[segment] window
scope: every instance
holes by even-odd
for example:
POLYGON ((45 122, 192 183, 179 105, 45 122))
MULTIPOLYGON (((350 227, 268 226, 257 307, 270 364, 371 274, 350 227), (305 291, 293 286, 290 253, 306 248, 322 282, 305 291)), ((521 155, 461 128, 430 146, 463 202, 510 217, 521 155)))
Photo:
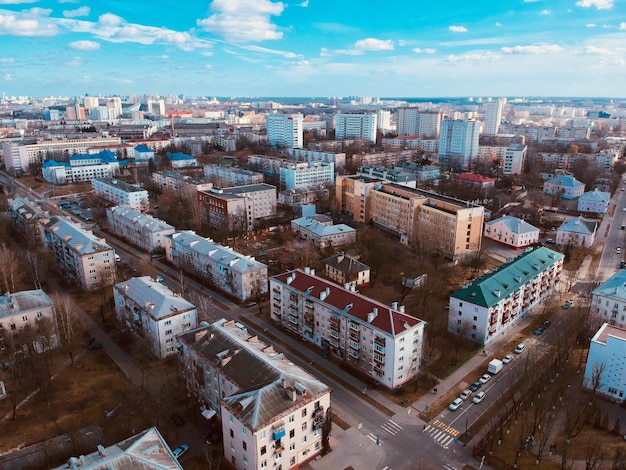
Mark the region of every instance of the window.
POLYGON ((293 423, 295 420, 295 415, 292 414, 289 418, 289 423, 293 423))
POLYGON ((245 427, 242 427, 242 435, 244 435, 245 437, 246 433, 247 432, 245 427))
POLYGON ((260 467, 263 468, 267 468, 267 462, 265 459, 263 462, 262 460, 260 467))
POLYGON ((243 450, 247 450, 247 445, 246 441, 242 441, 243 450))
POLYGON ((289 447, 290 452, 291 451, 294 451, 295 449, 295 443, 291 443, 289 447))
POLYGON ((260 454, 263 455, 267 452, 266 446, 264 446, 266 445, 262 446, 260 450, 260 454))
POLYGON ((295 434, 295 430, 293 429, 291 429, 289 434, 289 438, 294 438, 295 434))
POLYGON ((307 423, 305 422, 303 423, 302 424, 302 431, 306 431, 307 427, 307 423))
POLYGON ((167 330, 165 331, 165 335, 171 335, 172 333, 172 329, 167 330))
POLYGON ((295 457, 292 456, 290 459, 290 465, 293 465, 291 466, 295 465, 295 457))
POLYGON ((302 439, 302 442, 305 443, 307 442, 307 435, 304 435, 302 439))
POLYGON ((41 320, 43 317, 43 316, 42 312, 37 312, 36 317, 37 320, 41 320))
POLYGON ((166 326, 170 326, 171 324, 171 320, 168 320, 164 322, 165 327, 166 326))
POLYGON ((261 431, 260 435, 260 439, 265 439, 266 437, 266 431, 264 430, 262 431, 261 431))
POLYGON ((306 417, 307 413, 307 411, 306 407, 302 409, 302 417, 306 417))
POLYGON ((28 320, 27 316, 24 315, 22 318, 23 322, 27 322, 28 320))
POLYGON ((233 438, 234 438, 234 433, 233 429, 230 429, 230 437, 233 438))

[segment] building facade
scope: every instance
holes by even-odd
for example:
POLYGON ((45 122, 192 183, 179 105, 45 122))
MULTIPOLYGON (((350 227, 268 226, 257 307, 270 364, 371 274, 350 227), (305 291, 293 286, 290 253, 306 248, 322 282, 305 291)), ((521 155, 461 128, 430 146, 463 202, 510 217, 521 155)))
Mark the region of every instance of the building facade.
POLYGON ((483 104, 483 108, 485 112, 485 122, 483 128, 483 133, 489 135, 494 135, 498 134, 498 130, 502 119, 502 113, 504 101, 502 99, 498 99, 497 101, 488 102, 483 104))
POLYGON ((356 243, 356 229, 343 224, 333 225, 332 219, 322 215, 316 215, 311 217, 303 217, 295 219, 291 221, 291 230, 301 239, 310 241, 316 246, 321 249, 328 247, 334 247, 356 243))
POLYGON ((49 218, 49 213, 41 208, 37 203, 26 198, 17 198, 8 200, 8 213, 16 227, 24 236, 26 244, 34 244, 41 241, 41 233, 40 224, 49 218))
POLYGON ((119 321, 135 335, 147 342, 153 354, 160 359, 176 353, 176 337, 198 326, 198 316, 196 307, 178 294, 173 293, 168 287, 148 276, 135 277, 115 285, 113 290, 116 315, 119 321))
POLYGON ((399 137, 404 136, 417 136, 428 139, 439 139, 440 127, 443 115, 442 111, 423 111, 416 107, 401 107, 397 109, 397 133, 399 137))
POLYGON ((264 182, 264 174, 239 168, 222 165, 212 165, 204 165, 204 175, 214 181, 217 187, 224 187, 239 186, 255 184, 259 184, 264 182))
POLYGON ((626 329, 604 323, 599 329, 591 340, 585 370, 584 383, 585 387, 619 402, 623 402, 626 397, 626 364, 624 360, 626 356, 626 329))
POLYGON ((272 113, 267 116, 266 122, 267 140, 268 144, 274 147, 299 148, 303 147, 303 114, 280 114, 272 113))
POLYGON ((270 278, 270 318, 302 338, 323 348, 352 367, 371 377, 388 389, 396 389, 411 380, 419 373, 423 354, 423 338, 425 322, 404 312, 404 307, 395 303, 390 307, 348 289, 316 276, 314 270, 307 268, 281 274, 270 278))
POLYGON ((485 223, 484 237, 494 240, 517 249, 526 247, 539 242, 540 230, 522 219, 510 216, 504 216, 485 223))
POLYGON ((42 165, 42 175, 45 180, 53 184, 60 184, 90 182, 95 178, 110 178, 116 176, 119 172, 120 163, 112 152, 105 150, 97 154, 76 154, 69 158, 69 162, 50 160, 45 160, 42 165))
POLYGON ((543 192, 549 195, 553 195, 558 196, 564 199, 572 200, 582 196, 585 190, 585 184, 579 181, 574 177, 568 174, 558 174, 544 182, 543 188, 543 192))
POLYGON ((448 332, 465 337, 482 345, 488 345, 500 335, 505 333, 522 318, 534 306, 546 301, 556 289, 562 272, 564 255, 544 247, 540 247, 533 250, 529 249, 513 260, 500 266, 497 270, 478 279, 467 286, 453 293, 450 297, 448 317, 448 332))
POLYGON ((153 172, 150 179, 163 191, 168 191, 178 195, 184 198, 191 198, 196 199, 198 191, 208 191, 213 188, 213 184, 207 177, 196 177, 173 172, 153 172))
POLYGON ((579 212, 596 213, 604 214, 607 211, 610 199, 610 192, 603 192, 596 189, 592 191, 584 193, 578 198, 577 209, 579 212))
POLYGON ((480 131, 480 124, 478 121, 456 120, 443 120, 441 126, 438 149, 440 161, 444 161, 449 166, 453 166, 457 165, 461 168, 468 168, 472 160, 478 156, 478 152, 480 131))
POLYGON ((591 247, 595 239, 599 223, 597 221, 585 219, 581 216, 566 220, 562 225, 557 228, 556 239, 556 243, 563 246, 568 245, 584 247, 591 247))
POLYGON ((167 236, 172 234, 176 231, 174 227, 160 220, 132 209, 125 206, 115 206, 117 207, 107 208, 108 229, 121 238, 149 252, 165 249, 165 240, 167 236))
POLYGON ((280 168, 280 179, 281 189, 310 189, 323 187, 333 183, 335 178, 334 163, 318 162, 303 162, 293 164, 289 166, 280 168))
POLYGON ((325 270, 325 276, 329 279, 338 284, 343 285, 347 284, 356 288, 359 286, 367 286, 370 282, 370 267, 351 257, 341 252, 321 261, 323 262, 325 270))
POLYGON ((377 118, 376 114, 360 114, 356 113, 352 114, 345 114, 341 113, 335 115, 336 139, 359 138, 366 139, 373 143, 376 142, 377 130, 377 118))
POLYGON ((616 274, 592 291, 592 297, 590 313, 592 318, 592 325, 596 327, 604 323, 620 328, 626 328, 626 270, 620 269, 616 274))
POLYGON ((136 211, 143 212, 149 208, 149 204, 148 191, 139 186, 133 185, 124 181, 114 178, 93 178, 92 183, 94 194, 116 205, 121 205, 126 206, 136 211))

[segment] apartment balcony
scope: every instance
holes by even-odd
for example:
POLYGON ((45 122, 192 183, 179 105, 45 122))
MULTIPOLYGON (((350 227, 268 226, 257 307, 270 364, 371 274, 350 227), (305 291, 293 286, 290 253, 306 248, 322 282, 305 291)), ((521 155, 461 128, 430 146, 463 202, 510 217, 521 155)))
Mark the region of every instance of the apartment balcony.
POLYGON ((374 345, 377 345, 382 347, 384 352, 385 342, 385 338, 383 337, 374 336, 374 345))
POLYGON ((272 292, 279 294, 280 294, 280 289, 276 288, 274 288, 273 287, 272 292))
POLYGON ((339 333, 336 331, 332 331, 331 329, 329 336, 337 340, 339 339, 339 333))
POLYGON ((352 332, 354 331, 350 331, 349 334, 349 339, 355 342, 360 342, 360 335, 357 333, 352 332))
MULTIPOLYGON (((282 421, 273 426, 272 429, 272 439, 276 441, 279 441, 286 434, 284 422, 282 421)), ((282 443, 278 442, 274 444, 276 445, 280 445, 282 443)))

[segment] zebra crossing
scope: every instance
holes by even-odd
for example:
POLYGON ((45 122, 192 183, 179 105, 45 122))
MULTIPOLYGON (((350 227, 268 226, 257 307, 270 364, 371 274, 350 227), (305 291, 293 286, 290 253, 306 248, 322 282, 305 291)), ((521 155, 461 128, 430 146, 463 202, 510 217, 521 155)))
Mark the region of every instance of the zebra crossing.
POLYGON ((449 445, 457 438, 460 433, 459 431, 443 423, 436 419, 432 424, 427 425, 424 431, 426 433, 435 440, 436 443, 444 449, 448 449, 449 445))
POLYGON ((386 432, 393 436, 400 432, 403 428, 403 427, 398 424, 391 419, 390 419, 380 425, 381 428, 386 432))

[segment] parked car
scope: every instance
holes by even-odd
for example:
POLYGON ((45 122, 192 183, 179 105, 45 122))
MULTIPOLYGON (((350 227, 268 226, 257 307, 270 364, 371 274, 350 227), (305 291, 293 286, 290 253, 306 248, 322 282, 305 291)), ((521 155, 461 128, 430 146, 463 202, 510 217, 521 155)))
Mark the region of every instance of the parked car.
POLYGON ((621 230, 626 230, 626 223, 622 223, 621 226, 621 230))
POLYGON ((256 304, 256 302, 252 301, 251 302, 247 302, 244 306, 245 308, 249 308, 255 306, 256 304))
POLYGON ((463 403, 463 401, 461 398, 457 398, 452 402, 451 402, 448 408, 453 411, 457 410, 463 403))
POLYGON ((545 242, 548 244, 555 244, 555 240, 551 238, 547 238, 545 242))
POLYGON ((467 389, 462 392, 461 393, 459 397, 460 399, 465 400, 472 394, 472 391, 468 389, 467 389))
POLYGON ((550 326, 551 322, 549 320, 545 320, 547 321, 544 321, 543 326, 544 331, 546 329, 550 326))
POLYGON ((569 309, 571 305, 571 302, 570 301, 566 301, 563 305, 562 308, 565 309, 569 309))
POLYGON ((490 380, 492 376, 489 374, 484 374, 480 377, 479 381, 481 384, 485 384, 486 383, 490 380))
POLYGON ((524 343, 521 343, 515 348, 514 353, 519 354, 520 354, 524 351, 525 347, 526 347, 524 343))
POLYGON ((616 248, 616 253, 619 253, 617 254, 621 253, 621 247, 619 244, 616 248))
POLYGON ((482 385, 483 384, 479 381, 477 381, 470 385, 469 389, 473 392, 477 391, 482 385))
POLYGON ((536 335, 541 335, 543 332, 544 331, 542 327, 540 327, 536 329, 535 328, 534 333, 536 335))
POLYGON ((87 347, 88 350, 93 350, 100 349, 103 347, 102 343, 98 342, 94 342, 88 346, 87 347))
POLYGON ((84 343, 84 347, 87 348, 91 345, 96 342, 96 339, 93 337, 89 337, 84 343))
POLYGON ((164 278, 161 274, 157 274, 156 277, 156 281, 161 282, 165 281, 164 280, 164 278))
POLYGON ((182 455, 188 451, 189 447, 188 445, 184 444, 180 446, 173 450, 174 457, 178 460, 182 455))
POLYGON ((485 398, 486 394, 487 393, 480 391, 482 392, 477 393, 475 397, 474 395, 473 402, 477 404, 479 403, 485 398))
POLYGON ((505 364, 507 364, 513 359, 513 355, 512 354, 508 354, 502 358, 502 362, 505 364))
POLYGON ((185 423, 184 419, 177 413, 172 413, 171 416, 171 418, 175 425, 179 427, 184 425, 185 423))

